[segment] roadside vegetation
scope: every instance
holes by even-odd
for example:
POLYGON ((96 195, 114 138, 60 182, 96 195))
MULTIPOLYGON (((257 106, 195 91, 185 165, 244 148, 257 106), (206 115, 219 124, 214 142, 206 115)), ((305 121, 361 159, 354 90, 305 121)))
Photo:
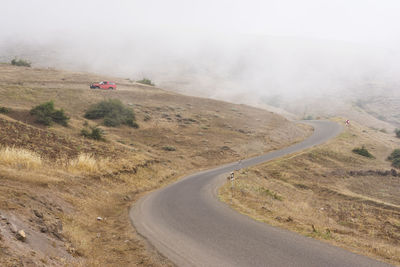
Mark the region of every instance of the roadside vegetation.
POLYGON ((31 63, 28 61, 27 60, 14 58, 14 59, 11 60, 11 64, 15 66, 20 66, 31 67, 31 63))
POLYGON ((110 127, 115 127, 119 126, 123 124, 135 128, 139 128, 139 126, 135 120, 135 115, 132 109, 123 105, 123 103, 118 99, 109 99, 100 102, 91 106, 86 112, 84 116, 85 118, 93 120, 99 119, 103 119, 103 125, 110 127))
POLYGON ((64 110, 62 109, 55 109, 54 107, 54 103, 53 101, 49 101, 36 106, 30 110, 30 114, 36 117, 36 122, 44 125, 49 126, 55 123, 59 124, 63 126, 68 126, 68 123, 69 117, 65 115, 64 110))

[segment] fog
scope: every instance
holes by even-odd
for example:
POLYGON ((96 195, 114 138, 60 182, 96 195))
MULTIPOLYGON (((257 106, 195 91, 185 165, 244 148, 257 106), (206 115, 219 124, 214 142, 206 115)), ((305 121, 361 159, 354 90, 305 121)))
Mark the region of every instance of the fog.
POLYGON ((186 0, 108 1, 0 0, 0 57, 1 61, 7 61, 16 56, 31 60, 35 66, 53 67, 92 72, 134 79, 148 77, 161 87, 189 94, 251 104, 262 102, 277 106, 280 100, 329 96, 354 99, 365 94, 397 94, 400 74, 400 1, 370 1, 366 0, 336 1, 309 0, 305 1, 243 1, 211 0, 195 1, 186 0))

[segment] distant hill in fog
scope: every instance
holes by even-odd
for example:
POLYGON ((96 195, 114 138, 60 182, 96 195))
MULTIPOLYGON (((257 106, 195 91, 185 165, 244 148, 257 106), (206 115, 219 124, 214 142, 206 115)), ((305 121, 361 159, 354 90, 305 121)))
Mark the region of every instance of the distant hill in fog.
POLYGON ((148 77, 164 88, 186 94, 273 108, 280 113, 281 108, 300 117, 307 113, 312 113, 328 116, 339 113, 346 106, 363 102, 367 113, 377 119, 397 123, 400 115, 396 114, 397 103, 386 115, 379 105, 385 106, 389 98, 396 103, 400 73, 398 55, 386 49, 364 46, 359 44, 307 39, 275 37, 233 36, 228 38, 193 36, 189 38, 179 38, 179 36, 154 36, 148 34, 140 36, 128 36, 123 39, 104 40, 99 36, 59 36, 46 40, 27 41, 21 40, 11 40, 0 44, 0 60, 7 62, 15 56, 31 60, 34 66, 50 67, 93 72, 135 79, 148 77), (374 101, 377 95, 380 101, 374 101))

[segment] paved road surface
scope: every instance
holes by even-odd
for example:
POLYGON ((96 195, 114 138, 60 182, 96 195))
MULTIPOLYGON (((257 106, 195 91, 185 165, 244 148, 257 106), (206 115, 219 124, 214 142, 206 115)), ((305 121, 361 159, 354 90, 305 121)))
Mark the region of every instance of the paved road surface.
MULTIPOLYGON (((130 212, 131 219, 138 232, 146 238, 163 254, 179 266, 342 266, 389 266, 383 263, 370 259, 304 236, 262 223, 253 220, 246 216, 240 214, 218 200, 216 191, 226 180, 227 173, 239 167, 237 162, 194 174, 164 188, 147 195, 139 200, 132 208, 130 212)), ((281 150, 272 152, 262 156, 243 160, 239 166, 243 168, 261 163, 291 153, 320 144, 340 133, 342 127, 335 123, 326 121, 309 121, 315 130, 312 136, 304 141, 281 150)))

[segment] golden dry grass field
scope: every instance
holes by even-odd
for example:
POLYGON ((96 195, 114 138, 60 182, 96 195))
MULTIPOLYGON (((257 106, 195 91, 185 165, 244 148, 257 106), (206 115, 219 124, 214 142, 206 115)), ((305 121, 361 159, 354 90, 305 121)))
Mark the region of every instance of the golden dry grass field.
MULTIPOLYGON (((220 198, 239 211, 261 221, 297 232, 389 263, 400 265, 400 170, 394 170, 387 158, 394 148, 400 148, 400 140, 392 133, 387 133, 352 122, 338 137, 320 146, 254 167, 240 171, 233 188, 228 183, 220 189, 220 198), (352 149, 364 146, 375 158, 369 158, 353 153, 352 149)), ((339 123, 343 123, 344 119, 336 119, 339 123)))
POLYGON ((137 84, 127 79, 100 76, 94 74, 69 72, 52 69, 18 67, 0 63, 0 106, 10 109, 9 113, 0 115, 0 266, 163 266, 171 264, 150 247, 135 231, 128 218, 128 209, 141 195, 170 183, 192 172, 283 147, 303 139, 310 134, 310 129, 293 123, 271 112, 246 106, 181 95, 154 87, 137 84), (83 116, 90 105, 106 99, 118 99, 134 110, 139 129, 122 126, 113 128, 101 125, 101 121, 86 120, 83 116), (49 127, 37 124, 29 112, 30 108, 53 99, 56 108, 62 108, 71 119, 68 127, 56 125, 49 127), (88 126, 98 126, 105 131, 105 141, 95 141, 81 136, 81 130, 88 126), (102 80, 115 80, 119 86, 116 91, 90 90, 89 83, 102 80), (17 240, 15 231, 25 230, 26 241, 17 240))

